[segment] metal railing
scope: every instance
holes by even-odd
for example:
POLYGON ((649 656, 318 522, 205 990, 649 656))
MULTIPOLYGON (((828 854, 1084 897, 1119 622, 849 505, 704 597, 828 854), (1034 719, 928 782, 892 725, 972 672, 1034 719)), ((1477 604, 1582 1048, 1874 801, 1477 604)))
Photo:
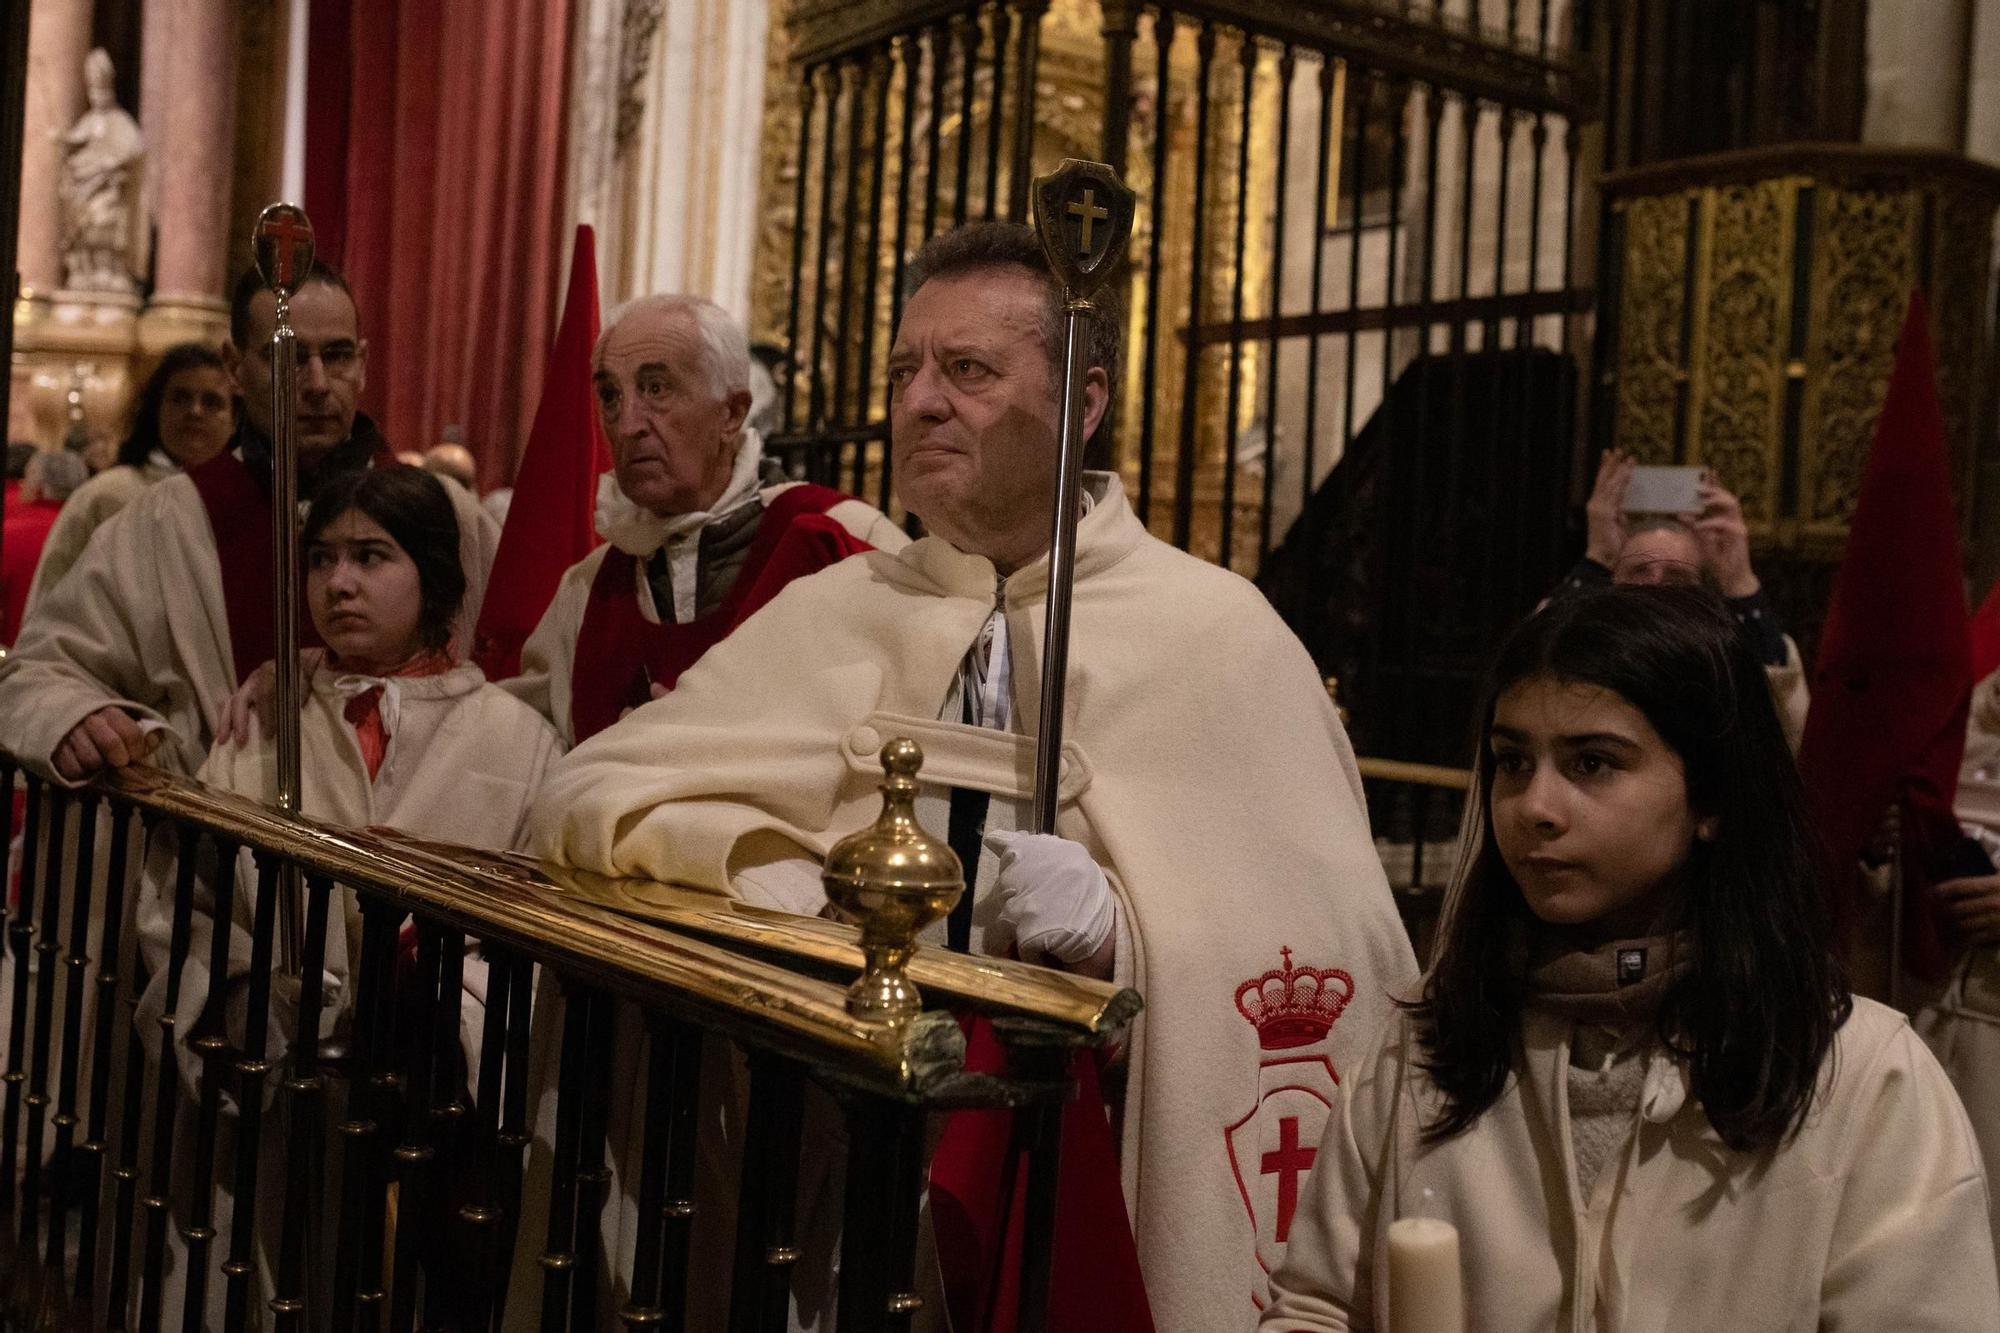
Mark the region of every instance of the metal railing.
POLYGON ((1456 869, 1465 803, 1473 778, 1471 770, 1366 757, 1357 760, 1364 783, 1375 844, 1406 930, 1420 962, 1427 959, 1447 887, 1456 869))
MULTIPOLYGON (((9 905, 0 994, 8 1008, 0 1129, 0 1299, 9 1324, 115 1328, 205 1325, 289 1328, 498 1327, 510 1277, 537 1268, 541 1328, 684 1327, 690 1299, 723 1279, 689 1267, 690 1246, 706 1227, 732 1227, 729 1328, 784 1329, 795 1267, 832 1258, 800 1252, 791 1195, 803 1155, 840 1153, 846 1170, 837 1300, 842 1330, 909 1328, 927 1125, 952 1108, 1009 1108, 1031 1180, 1051 1181, 1071 1052, 1109 1041, 1138 1009, 1132 992, 1024 965, 920 949, 910 967, 931 1008, 893 1027, 850 1017, 843 988, 862 967, 854 930, 654 885, 544 877, 519 858, 316 824, 143 767, 70 791, 0 758, 0 786, 27 790, 18 897, 9 905), (734 1217, 697 1215, 693 1201, 703 1096, 702 1046, 721 1041, 749 1060, 734 1217), (181 1031, 176 992, 191 971, 205 868, 234 866, 240 848, 256 863, 255 890, 236 909, 252 943, 240 986, 212 983, 198 1019, 181 1031), (640 1089, 636 1232, 626 1253, 603 1253, 598 1222, 609 1199, 608 1104, 615 1089, 640 1089), (344 930, 345 890, 358 906, 359 951, 341 1040, 278 1042, 279 1008, 296 1009, 291 1032, 324 1033, 322 975, 330 933, 344 930), (171 931, 162 978, 149 977, 137 940, 137 866, 171 866, 171 931), (306 882, 306 955, 294 996, 272 953, 277 884, 286 865, 306 882), (524 1207, 524 1169, 535 1135, 531 1069, 545 1060, 555 1106, 547 1185, 524 1207), (967 1070, 959 1014, 991 1016, 1011 1061, 999 1075, 967 1070), (459 1037, 468 940, 488 973, 474 1061, 459 1037), (812 1083, 833 1094, 846 1132, 814 1136, 801 1109, 812 1083), (155 981, 166 997, 155 1043, 135 1023, 140 995, 155 981), (614 1013, 637 1012, 646 1048, 613 1042, 614 1013), (561 992, 561 1024, 535 1021, 551 985, 561 992), (546 1234, 516 1249, 517 1227, 546 1213, 546 1234), (597 1304, 612 1272, 624 1308, 597 1304), (200 1066, 195 1088, 182 1083, 182 1054, 200 1066)), ((1030 1222, 1022 1326, 1043 1327, 1048 1229, 1030 1222)), ((212 930, 207 977, 226 976, 230 929, 212 930)))
POLYGON ((798 119, 786 177, 789 240, 761 322, 792 353, 782 426, 770 443, 796 473, 890 504, 887 361, 911 257, 928 237, 967 219, 1026 219, 1029 180, 1066 156, 1100 158, 1117 168, 1141 199, 1126 273, 1112 282, 1125 312, 1124 366, 1093 465, 1120 468, 1137 511, 1159 537, 1245 574, 1305 584, 1303 598, 1267 592, 1378 729, 1368 746, 1414 760, 1444 758, 1438 746, 1400 740, 1438 707, 1430 679, 1471 675, 1495 639, 1558 580, 1581 413, 1576 410, 1591 301, 1587 211, 1577 207, 1588 123, 1597 115, 1598 63, 1567 0, 1339 1, 1286 7, 1238 0, 1102 0, 1084 13, 1034 0, 970 0, 854 5, 805 0, 790 21, 798 119), (1293 577, 1302 560, 1354 570, 1352 596, 1326 606, 1326 577, 1293 577), (1368 514, 1413 514, 1406 540, 1373 535, 1368 514), (1404 614, 1410 588, 1428 603, 1404 614))

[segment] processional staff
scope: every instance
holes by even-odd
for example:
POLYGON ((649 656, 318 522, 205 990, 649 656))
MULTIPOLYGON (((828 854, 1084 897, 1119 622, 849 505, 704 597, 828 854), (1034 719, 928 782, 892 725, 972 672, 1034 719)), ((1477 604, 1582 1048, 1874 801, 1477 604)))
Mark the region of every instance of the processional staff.
POLYGON ((1065 314, 1060 445, 1050 547, 1033 818, 1034 832, 1049 834, 1055 832, 1077 524, 1080 518, 1088 339, 1091 322, 1102 315, 1090 300, 1117 267, 1131 233, 1137 199, 1108 164, 1066 158, 1054 172, 1036 179, 1033 193, 1035 225, 1049 265, 1062 289, 1065 314))
MULTIPOLYGON (((276 299, 275 325, 269 346, 271 368, 273 585, 278 805, 286 814, 300 814, 301 778, 300 734, 301 692, 298 653, 298 511, 295 377, 297 368, 296 341, 289 317, 289 300, 310 273, 315 258, 313 229, 302 207, 281 201, 263 209, 253 230, 253 251, 259 274, 276 299)), ((296 865, 287 862, 281 866, 277 921, 282 963, 291 976, 299 973, 304 946, 304 914, 300 876, 296 865)))

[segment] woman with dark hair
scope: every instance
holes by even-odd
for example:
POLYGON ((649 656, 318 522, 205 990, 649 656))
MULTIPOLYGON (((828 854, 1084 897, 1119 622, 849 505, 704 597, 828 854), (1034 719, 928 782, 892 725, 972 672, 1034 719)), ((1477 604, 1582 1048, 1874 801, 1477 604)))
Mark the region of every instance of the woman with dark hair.
MULTIPOLYGON (((490 851, 520 846, 529 805, 560 743, 552 727, 530 707, 487 681, 478 667, 451 657, 452 627, 466 589, 454 505, 441 480, 417 468, 395 465, 338 475, 321 488, 302 530, 308 608, 326 652, 309 679, 300 728, 303 813, 320 821, 348 827, 385 826, 427 838, 490 851)), ((141 1029, 156 1046, 162 1016, 173 911, 172 850, 163 846, 150 867, 140 910, 141 942, 154 979, 140 1001, 141 1029)), ((270 802, 277 798, 276 738, 253 734, 215 746, 196 776, 211 786, 270 802)), ((352 942, 359 939, 359 905, 344 887, 325 944, 322 1038, 345 1036, 352 1019, 352 942)), ((211 874, 204 877, 176 1001, 179 1029, 186 1032, 208 1003, 211 927, 216 915, 211 874)), ((231 919, 229 989, 240 992, 248 983, 256 876, 247 854, 239 860, 231 919)), ((486 969, 475 953, 464 960, 466 1065, 475 1078, 486 969)), ((273 988, 273 1044, 280 1052, 290 1039, 296 991, 273 988)), ((199 1089, 200 1055, 176 1045, 190 1096, 199 1089)), ((273 1214, 259 1212, 260 1231, 273 1214)))
POLYGON ((29 609, 76 563, 96 529, 157 481, 211 459, 225 447, 236 426, 236 391, 218 352, 200 343, 183 343, 170 348, 143 387, 134 406, 131 431, 120 447, 115 464, 94 476, 73 495, 49 534, 29 594, 29 609))
POLYGON ((1462 1237, 1467 1314, 1481 1333, 1684 1328, 1994 1330, 2000 1314, 1983 1172, 1964 1113, 1938 1065, 1898 1013, 1852 994, 1830 948, 1806 806, 1763 672, 1733 616, 1711 592, 1689 587, 1627 587, 1557 599, 1519 628, 1500 655, 1484 723, 1462 860, 1422 990, 1360 1067, 1346 1071, 1260 1327, 1268 1333, 1388 1327, 1388 1225, 1416 1213, 1456 1223, 1462 1237))

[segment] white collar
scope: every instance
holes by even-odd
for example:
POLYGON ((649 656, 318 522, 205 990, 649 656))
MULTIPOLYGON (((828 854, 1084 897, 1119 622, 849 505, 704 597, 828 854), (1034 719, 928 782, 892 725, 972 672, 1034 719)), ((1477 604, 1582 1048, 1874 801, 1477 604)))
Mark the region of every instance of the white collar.
POLYGON ((602 475, 598 489, 595 524, 597 532, 619 550, 644 559, 665 544, 670 537, 699 528, 748 501, 759 490, 759 475, 763 452, 760 434, 747 426, 741 431, 729 483, 715 504, 708 510, 663 516, 642 507, 627 497, 617 484, 615 470, 602 475))

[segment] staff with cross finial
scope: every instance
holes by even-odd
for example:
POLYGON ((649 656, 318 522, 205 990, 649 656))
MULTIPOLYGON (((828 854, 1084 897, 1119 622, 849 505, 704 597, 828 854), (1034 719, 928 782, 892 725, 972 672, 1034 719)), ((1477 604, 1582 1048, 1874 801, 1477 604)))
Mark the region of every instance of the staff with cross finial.
POLYGON ((1067 158, 1055 172, 1035 180, 1033 197, 1036 229, 1051 269, 1062 289, 1065 315, 1060 446, 1050 552, 1033 817, 1033 830, 1046 835, 1055 832, 1077 526, 1081 511, 1084 402, 1089 324, 1098 314, 1090 299, 1115 270, 1130 234, 1136 199, 1107 164, 1067 158))
MULTIPOLYGON (((295 381, 297 364, 295 334, 289 322, 289 301, 314 266, 313 230, 305 212, 295 204, 275 203, 262 210, 253 233, 253 251, 259 272, 276 301, 275 325, 270 344, 273 440, 272 446, 273 601, 275 612, 275 723, 277 730, 277 785, 279 809, 294 816, 301 810, 301 754, 300 741, 301 685, 298 657, 298 539, 297 448, 295 381)), ((282 964, 289 975, 299 975, 304 948, 304 915, 302 890, 297 866, 288 862, 281 865, 277 925, 282 964)))

